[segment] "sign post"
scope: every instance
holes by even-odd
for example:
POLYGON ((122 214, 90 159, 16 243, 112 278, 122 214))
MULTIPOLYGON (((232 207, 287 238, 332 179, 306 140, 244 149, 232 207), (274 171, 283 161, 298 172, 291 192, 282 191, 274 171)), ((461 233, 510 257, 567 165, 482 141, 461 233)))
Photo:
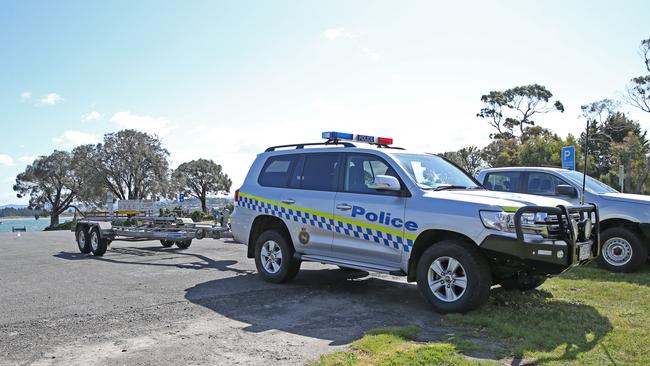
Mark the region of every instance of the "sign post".
POLYGON ((179 204, 180 202, 181 216, 182 214, 183 208, 183 204, 185 196, 184 197, 184 192, 180 192, 178 198, 179 204))
POLYGON ((563 169, 574 170, 575 170, 575 156, 576 158, 575 150, 575 146, 564 146, 566 147, 562 147, 561 155, 562 167, 563 169))
POLYGON ((108 210, 110 215, 112 216, 114 212, 114 200, 113 193, 110 191, 107 192, 107 197, 106 201, 108 210))
POLYGON ((623 193, 624 193, 624 188, 625 172, 624 165, 619 165, 619 178, 620 192, 623 193))

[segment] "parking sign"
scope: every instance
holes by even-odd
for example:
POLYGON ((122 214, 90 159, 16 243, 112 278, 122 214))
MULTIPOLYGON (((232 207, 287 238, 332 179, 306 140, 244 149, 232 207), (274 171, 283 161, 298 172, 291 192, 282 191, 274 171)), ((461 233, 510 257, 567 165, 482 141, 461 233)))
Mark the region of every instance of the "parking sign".
POLYGON ((180 192, 179 195, 178 201, 181 203, 185 202, 184 201, 184 192, 180 192))
POLYGON ((562 168, 565 169, 571 170, 575 170, 575 146, 564 146, 566 147, 562 147, 561 158, 562 164, 562 168))

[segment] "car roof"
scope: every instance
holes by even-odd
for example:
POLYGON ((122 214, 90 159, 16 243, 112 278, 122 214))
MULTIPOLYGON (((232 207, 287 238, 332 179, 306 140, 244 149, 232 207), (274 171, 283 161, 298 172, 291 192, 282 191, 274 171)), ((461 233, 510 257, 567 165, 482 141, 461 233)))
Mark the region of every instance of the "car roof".
POLYGON ((380 153, 388 155, 408 153, 409 154, 430 154, 425 152, 412 150, 407 150, 399 147, 391 146, 380 146, 376 144, 354 141, 343 141, 336 144, 325 145, 325 142, 292 144, 284 145, 270 147, 259 155, 278 155, 291 154, 310 153, 333 152, 353 152, 380 153))
POLYGON ((536 171, 559 172, 566 172, 571 171, 566 169, 554 167, 499 167, 495 168, 487 168, 480 170, 479 174, 483 173, 503 171, 536 171))

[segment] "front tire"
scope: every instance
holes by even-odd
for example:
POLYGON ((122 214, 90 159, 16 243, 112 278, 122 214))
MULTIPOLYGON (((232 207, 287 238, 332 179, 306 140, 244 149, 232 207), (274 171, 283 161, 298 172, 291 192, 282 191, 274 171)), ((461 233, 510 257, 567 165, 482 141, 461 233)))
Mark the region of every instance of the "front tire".
POLYGON ((99 228, 95 227, 90 230, 90 245, 93 255, 98 256, 103 256, 107 250, 108 244, 108 240, 101 238, 99 228))
POLYGON ((618 227, 612 227, 605 230, 601 233, 601 239, 602 247, 601 254, 596 261, 600 267, 615 272, 633 272, 643 265, 648 258, 648 248, 636 233, 625 227, 620 226, 618 227))
POLYGON ((291 242, 282 234, 274 230, 270 230, 262 233, 257 240, 255 248, 255 261, 258 273, 268 282, 277 283, 287 282, 295 277, 299 271, 301 262, 293 258, 294 251, 291 242))
POLYGON ((417 268, 417 279, 418 289, 437 313, 464 313, 480 306, 485 303, 488 299, 492 282, 489 264, 473 244, 457 240, 449 240, 437 243, 428 248, 421 256, 417 268))
POLYGON ((78 247, 81 253, 87 254, 91 252, 90 240, 88 231, 82 226, 78 226, 76 230, 75 234, 78 247))

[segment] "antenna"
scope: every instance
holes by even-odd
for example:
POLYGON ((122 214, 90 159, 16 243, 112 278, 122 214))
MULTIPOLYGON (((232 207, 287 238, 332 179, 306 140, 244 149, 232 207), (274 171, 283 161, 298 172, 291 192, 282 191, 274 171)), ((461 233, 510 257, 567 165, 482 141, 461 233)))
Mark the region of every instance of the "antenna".
POLYGON ((587 171, 588 151, 589 127, 590 121, 588 117, 587 119, 587 126, 585 136, 584 157, 583 177, 582 188, 582 193, 580 201, 580 204, 583 205, 585 204, 584 199, 585 201, 585 197, 586 175, 587 171))

